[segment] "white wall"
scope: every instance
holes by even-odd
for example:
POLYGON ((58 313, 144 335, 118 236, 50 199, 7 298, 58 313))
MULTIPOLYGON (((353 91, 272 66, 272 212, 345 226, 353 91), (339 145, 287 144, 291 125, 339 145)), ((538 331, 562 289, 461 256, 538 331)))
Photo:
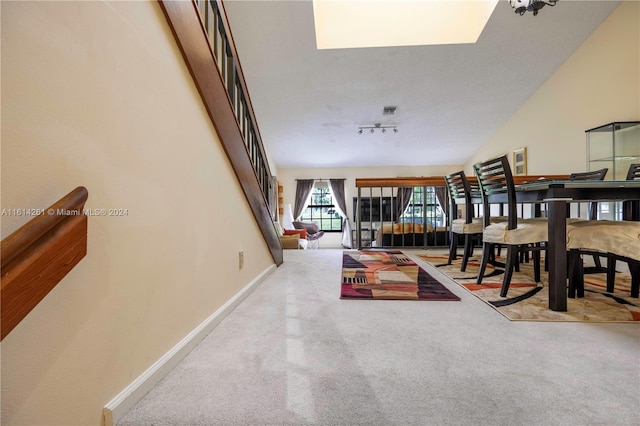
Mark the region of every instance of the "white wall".
MULTIPOLYGON (((2 425, 99 425, 103 406, 198 325, 267 268, 274 264, 195 88, 157 1, 103 2, 1 2, 1 6, 2 72, 2 208, 45 208, 77 186, 85 185, 90 193, 86 208, 120 208, 129 210, 126 217, 90 217, 87 255, 79 264, 2 342, 2 425), (245 268, 238 270, 238 250, 244 250, 245 268)), ((30 218, 4 216, 0 227, 4 238, 30 218)))
POLYGON ((615 121, 636 121, 640 119, 640 1, 622 2, 583 44, 530 98, 511 118, 465 165, 465 171, 472 172, 474 163, 507 154, 520 147, 526 147, 528 152, 528 174, 567 173, 587 170, 585 130, 615 121))
MULTIPOLYGON (((462 165, 452 165, 448 166, 404 166, 370 167, 326 168, 280 168, 278 172, 278 180, 283 186, 283 194, 284 204, 295 204, 296 179, 318 179, 345 178, 345 194, 347 202, 347 213, 354 230, 352 198, 357 196, 357 189, 355 185, 355 180, 361 178, 381 178, 414 177, 442 176, 462 169, 462 165)), ((320 248, 341 248, 341 233, 326 233, 320 242, 320 248)))

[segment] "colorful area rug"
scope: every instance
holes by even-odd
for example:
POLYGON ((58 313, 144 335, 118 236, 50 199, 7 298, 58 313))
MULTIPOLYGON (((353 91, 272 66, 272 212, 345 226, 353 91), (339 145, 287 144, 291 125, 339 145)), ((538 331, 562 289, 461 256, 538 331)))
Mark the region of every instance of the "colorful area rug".
POLYGON ((344 251, 343 256, 341 299, 414 300, 439 301, 458 301, 461 299, 451 292, 438 281, 400 251, 344 251))
POLYGON ((514 272, 507 297, 503 298, 499 296, 504 270, 488 265, 481 285, 476 284, 480 258, 471 258, 465 272, 460 272, 460 259, 447 266, 447 255, 418 255, 418 257, 432 265, 477 297, 485 302, 510 320, 539 321, 574 321, 617 322, 640 321, 640 299, 630 298, 630 275, 618 273, 616 277, 614 293, 606 293, 606 274, 585 274, 585 298, 568 299, 568 312, 558 312, 548 309, 548 274, 543 271, 541 277, 542 283, 536 283, 533 279, 533 268, 531 263, 520 264, 520 272, 514 272))

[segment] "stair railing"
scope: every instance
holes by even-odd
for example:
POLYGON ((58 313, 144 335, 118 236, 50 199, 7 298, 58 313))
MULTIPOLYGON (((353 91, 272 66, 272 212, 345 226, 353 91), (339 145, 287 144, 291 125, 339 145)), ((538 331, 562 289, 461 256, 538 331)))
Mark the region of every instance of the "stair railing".
POLYGON ((255 217, 276 264, 282 264, 282 247, 273 223, 277 206, 277 183, 272 176, 257 124, 223 4, 222 0, 195 0, 191 1, 159 0, 161 5, 198 90, 255 217))

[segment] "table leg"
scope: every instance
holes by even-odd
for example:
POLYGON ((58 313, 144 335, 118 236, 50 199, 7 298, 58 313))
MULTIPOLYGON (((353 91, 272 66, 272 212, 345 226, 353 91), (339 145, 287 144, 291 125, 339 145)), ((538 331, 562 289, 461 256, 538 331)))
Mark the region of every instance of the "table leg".
POLYGON ((567 278, 566 232, 566 222, 567 216, 566 201, 562 200, 554 200, 548 202, 549 208, 548 225, 549 241, 547 253, 549 264, 549 309, 556 311, 567 311, 567 288, 566 284, 567 278))

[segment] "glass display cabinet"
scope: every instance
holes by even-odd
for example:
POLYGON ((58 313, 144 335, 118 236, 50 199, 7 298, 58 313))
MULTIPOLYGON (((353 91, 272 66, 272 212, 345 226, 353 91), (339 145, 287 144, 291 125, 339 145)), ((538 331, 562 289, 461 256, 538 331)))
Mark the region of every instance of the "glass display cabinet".
POLYGON ((599 170, 605 167, 609 169, 604 180, 625 180, 630 165, 636 163, 640 162, 640 121, 634 122, 614 122, 597 127, 586 131, 587 149, 587 163, 589 171, 599 170))
MULTIPOLYGON (((604 180, 625 180, 631 164, 640 163, 640 121, 632 122, 612 122, 586 131, 587 151, 587 162, 588 170, 592 171, 609 168, 604 180)), ((598 207, 598 219, 622 220, 622 202, 599 202, 598 207)))

